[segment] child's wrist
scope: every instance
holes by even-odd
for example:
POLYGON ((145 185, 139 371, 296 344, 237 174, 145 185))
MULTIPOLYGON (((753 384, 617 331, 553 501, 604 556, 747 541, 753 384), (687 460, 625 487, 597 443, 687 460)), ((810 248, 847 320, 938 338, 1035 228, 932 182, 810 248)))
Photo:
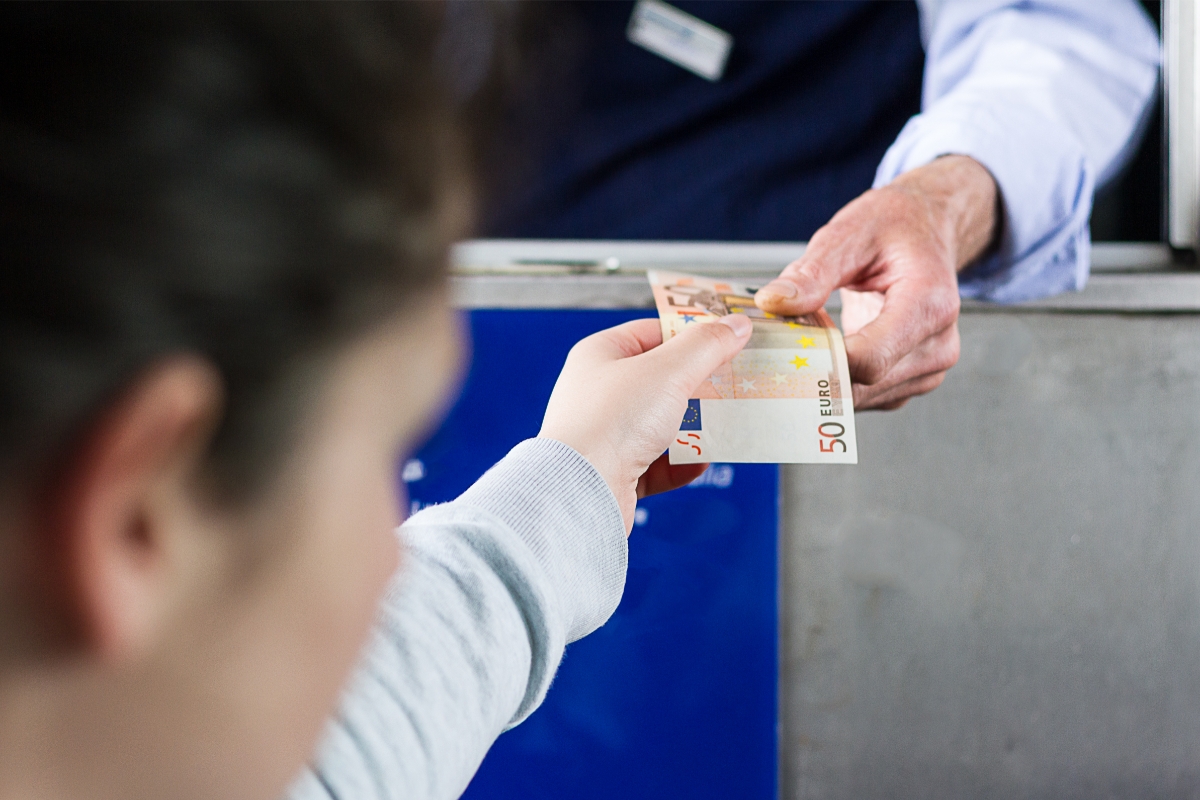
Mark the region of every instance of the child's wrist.
POLYGON ((583 436, 576 432, 543 426, 537 438, 553 439, 570 447, 580 454, 596 471, 610 489, 618 503, 627 532, 632 529, 632 521, 636 503, 636 475, 630 480, 623 475, 623 465, 615 449, 602 441, 596 442, 594 437, 583 436))

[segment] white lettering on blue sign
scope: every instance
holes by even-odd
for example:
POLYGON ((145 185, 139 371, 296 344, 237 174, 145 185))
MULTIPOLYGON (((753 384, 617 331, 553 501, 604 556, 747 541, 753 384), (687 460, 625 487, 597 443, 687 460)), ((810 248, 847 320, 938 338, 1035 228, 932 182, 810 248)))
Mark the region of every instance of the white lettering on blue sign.
POLYGON ((735 473, 734 466, 727 464, 712 464, 696 479, 690 483, 688 487, 695 488, 710 487, 724 489, 728 488, 732 485, 735 473))
POLYGON ((406 483, 411 483, 423 479, 426 474, 425 466, 421 460, 417 459, 411 459, 405 462, 401 471, 401 478, 406 483))

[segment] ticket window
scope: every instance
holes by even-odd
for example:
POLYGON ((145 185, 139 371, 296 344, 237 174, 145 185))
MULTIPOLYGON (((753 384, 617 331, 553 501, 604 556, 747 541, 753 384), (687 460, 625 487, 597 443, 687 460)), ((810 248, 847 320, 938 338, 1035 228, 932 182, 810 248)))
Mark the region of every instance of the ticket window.
MULTIPOLYGON (((1164 109, 1158 142, 1165 155, 1159 208, 1164 209, 1163 239, 1176 249, 1188 252, 1193 263, 1195 250, 1200 242, 1200 77, 1197 73, 1200 63, 1200 15, 1193 0, 1163 0, 1160 10, 1164 49, 1163 86, 1164 109)), ((1154 146, 1155 142, 1148 139, 1143 149, 1154 146)))
MULTIPOLYGON (((608 626, 570 648, 544 705, 527 722, 500 738, 465 795, 470 800, 615 797, 774 798, 779 792, 779 717, 778 470, 770 465, 716 465, 693 487, 640 503, 632 538, 629 580, 621 606, 608 626)), ((474 343, 473 365, 462 396, 444 425, 402 474, 415 507, 451 499, 510 447, 536 431, 557 370, 572 343, 588 333, 654 311, 616 297, 641 279, 613 277, 611 284, 582 284, 579 306, 568 302, 549 311, 523 296, 468 303, 474 343), (586 305, 610 305, 609 310, 588 310, 586 305)), ((1142 3, 1163 32, 1166 55, 1160 98, 1149 116, 1142 144, 1126 170, 1097 195, 1092 222, 1095 241, 1131 243, 1133 248, 1101 248, 1094 253, 1094 270, 1190 269, 1200 234, 1200 105, 1196 98, 1196 42, 1200 20, 1192 0, 1142 3)), ((514 270, 532 282, 541 274, 601 273, 638 262, 637 243, 593 249, 582 243, 491 242, 460 251, 460 265, 514 270)), ((735 265, 764 276, 798 254, 758 244, 723 261, 721 245, 705 245, 702 252, 683 244, 652 256, 717 269, 735 265)))

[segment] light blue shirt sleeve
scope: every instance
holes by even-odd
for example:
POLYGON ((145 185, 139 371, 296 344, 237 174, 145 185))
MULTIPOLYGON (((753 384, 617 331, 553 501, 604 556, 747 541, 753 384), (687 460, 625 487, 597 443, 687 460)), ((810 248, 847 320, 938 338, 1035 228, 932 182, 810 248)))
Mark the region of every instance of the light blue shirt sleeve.
POLYGON ((556 440, 537 438, 520 444, 456 501, 420 511, 399 529, 405 557, 382 604, 376 629, 311 766, 301 772, 285 800, 449 800, 460 797, 497 735, 527 717, 543 701, 567 645, 601 626, 615 610, 623 591, 628 560, 626 533, 618 503, 601 474, 578 452, 556 440))
POLYGON ((1135 0, 922 0, 920 4, 927 57, 923 85, 922 112, 907 123, 879 165, 874 186, 883 186, 902 173, 948 154, 969 155, 988 169, 1001 191, 1004 218, 998 250, 960 275, 961 296, 1003 303, 1016 302, 1084 287, 1090 268, 1089 220, 1094 190, 1117 175, 1132 154, 1155 94, 1161 50, 1153 24, 1135 0))

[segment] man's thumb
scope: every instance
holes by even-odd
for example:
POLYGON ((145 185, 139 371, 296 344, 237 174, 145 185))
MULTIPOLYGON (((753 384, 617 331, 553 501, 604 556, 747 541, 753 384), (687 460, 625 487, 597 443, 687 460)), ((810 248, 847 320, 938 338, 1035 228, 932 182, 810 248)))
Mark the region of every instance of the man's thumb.
POLYGON ((762 310, 781 315, 795 316, 813 312, 822 307, 837 286, 839 275, 825 264, 823 260, 811 257, 803 258, 785 267, 778 277, 760 289, 755 296, 756 303, 762 310))

